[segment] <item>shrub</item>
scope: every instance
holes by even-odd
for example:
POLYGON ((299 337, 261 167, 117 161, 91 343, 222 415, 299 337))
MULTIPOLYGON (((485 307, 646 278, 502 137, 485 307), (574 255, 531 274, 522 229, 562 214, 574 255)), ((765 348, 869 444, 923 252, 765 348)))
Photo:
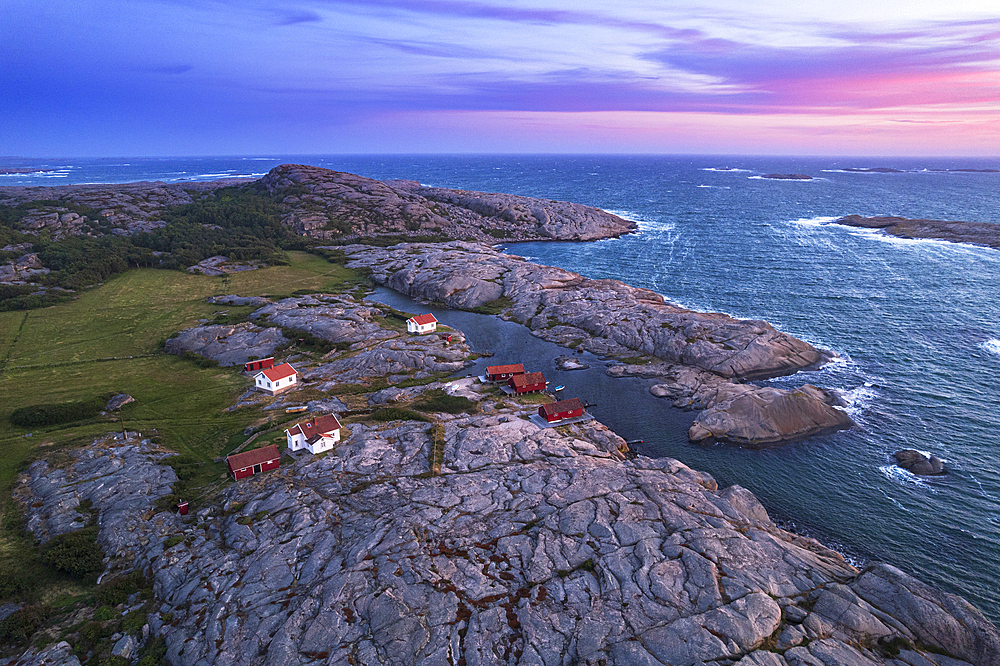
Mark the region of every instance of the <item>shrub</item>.
POLYGON ((140 653, 141 655, 136 666, 158 666, 162 663, 166 654, 166 643, 164 637, 159 635, 150 640, 140 653))
POLYGON ((97 609, 94 615, 94 620, 102 622, 113 619, 118 615, 114 609, 109 606, 105 605, 97 609))
POLYGON ((0 643, 19 645, 25 644, 36 631, 43 626, 51 611, 48 606, 27 606, 13 612, 0 623, 0 643))
POLYGON ((9 417, 9 421, 14 425, 25 427, 32 427, 61 424, 96 417, 115 393, 107 393, 81 401, 53 404, 41 404, 24 407, 14 410, 9 417))
POLYGON ((127 614, 122 623, 122 630, 126 633, 136 636, 142 633, 142 628, 147 622, 147 615, 146 608, 144 607, 127 614))
POLYGON ((41 558, 43 562, 56 569, 76 578, 86 578, 100 571, 103 567, 104 552, 96 541, 97 527, 92 526, 54 537, 42 549, 41 558))
POLYGON ((442 390, 438 389, 425 392, 419 401, 413 404, 415 408, 424 412, 442 412, 451 414, 466 413, 475 413, 478 409, 478 403, 465 397, 449 395, 442 390))
POLYGON ((101 583, 96 592, 98 603, 112 607, 126 602, 128 597, 144 589, 147 585, 146 577, 140 571, 135 571, 114 578, 101 583))
POLYGON ((428 422, 432 422, 432 419, 422 414, 405 409, 392 407, 376 409, 371 415, 371 419, 380 422, 387 422, 397 420, 408 420, 428 422))

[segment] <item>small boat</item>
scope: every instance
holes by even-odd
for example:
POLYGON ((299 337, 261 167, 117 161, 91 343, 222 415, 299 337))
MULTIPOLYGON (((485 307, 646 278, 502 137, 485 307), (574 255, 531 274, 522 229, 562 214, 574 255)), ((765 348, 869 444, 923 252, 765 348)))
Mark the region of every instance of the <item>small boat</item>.
POLYGON ((553 391, 557 391, 556 392, 564 390, 565 386, 563 385, 559 385, 555 387, 554 387, 553 391))
POLYGON ((307 411, 307 406, 296 406, 294 407, 289 407, 285 409, 285 413, 299 413, 307 411))

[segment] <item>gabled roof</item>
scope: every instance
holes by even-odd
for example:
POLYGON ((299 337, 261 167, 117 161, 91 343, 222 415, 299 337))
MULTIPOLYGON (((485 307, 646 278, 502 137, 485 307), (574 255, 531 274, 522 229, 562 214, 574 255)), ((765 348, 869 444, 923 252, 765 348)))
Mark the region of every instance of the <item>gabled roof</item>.
POLYGON ((432 323, 436 323, 437 321, 433 314, 427 313, 429 314, 423 314, 412 317, 407 321, 412 321, 418 325, 424 325, 432 323))
POLYGON ((290 364, 285 363, 280 365, 267 369, 261 371, 265 376, 268 379, 273 382, 295 375, 297 372, 290 364))
POLYGON ((545 384, 546 381, 542 372, 534 372, 521 375, 514 375, 510 381, 514 384, 515 388, 532 385, 545 384))
POLYGON ((323 436, 341 428, 339 421, 334 414, 327 414, 296 425, 286 431, 293 435, 302 434, 308 439, 314 436, 323 436))
POLYGON ((509 374, 524 374, 524 369, 523 364, 511 364, 507 365, 488 366, 486 370, 488 375, 509 374))
POLYGON ((564 400, 545 404, 540 407, 548 417, 555 414, 577 410, 584 410, 584 405, 577 397, 564 400))
POLYGON ((276 445, 272 444, 264 447, 236 454, 229 455, 227 458, 229 465, 232 470, 238 470, 278 459, 280 456, 276 445))

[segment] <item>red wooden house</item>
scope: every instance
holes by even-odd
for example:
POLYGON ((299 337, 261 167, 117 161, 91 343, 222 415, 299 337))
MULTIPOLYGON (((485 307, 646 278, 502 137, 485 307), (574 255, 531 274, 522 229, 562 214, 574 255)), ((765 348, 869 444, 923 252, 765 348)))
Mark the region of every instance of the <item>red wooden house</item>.
POLYGON ((267 358, 248 361, 245 365, 245 372, 255 372, 266 369, 272 368, 274 360, 272 356, 267 358))
POLYGON ((538 415, 550 423, 570 418, 582 416, 584 411, 584 405, 577 397, 565 400, 541 405, 538 410, 538 415))
POLYGON ((542 372, 534 372, 514 375, 510 378, 508 383, 517 395, 542 391, 546 388, 547 383, 542 372))
POLYGON ((503 381, 507 381, 512 377, 516 375, 522 375, 526 373, 522 364, 505 365, 487 366, 485 376, 488 381, 494 382, 503 381))
POLYGON ((278 468, 280 455, 276 445, 271 445, 261 448, 227 456, 227 463, 230 475, 236 480, 278 468))

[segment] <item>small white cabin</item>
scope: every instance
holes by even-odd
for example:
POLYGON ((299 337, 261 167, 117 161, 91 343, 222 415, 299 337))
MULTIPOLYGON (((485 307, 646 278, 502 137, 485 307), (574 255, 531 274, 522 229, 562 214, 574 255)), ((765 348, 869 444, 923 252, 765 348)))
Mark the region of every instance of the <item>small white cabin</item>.
POLYGON ((288 363, 262 370, 254 376, 255 384, 255 388, 273 396, 294 386, 297 382, 297 371, 288 363))
POLYGON ((433 314, 422 314, 407 319, 407 332, 413 334, 421 334, 436 332, 437 321, 433 314))

